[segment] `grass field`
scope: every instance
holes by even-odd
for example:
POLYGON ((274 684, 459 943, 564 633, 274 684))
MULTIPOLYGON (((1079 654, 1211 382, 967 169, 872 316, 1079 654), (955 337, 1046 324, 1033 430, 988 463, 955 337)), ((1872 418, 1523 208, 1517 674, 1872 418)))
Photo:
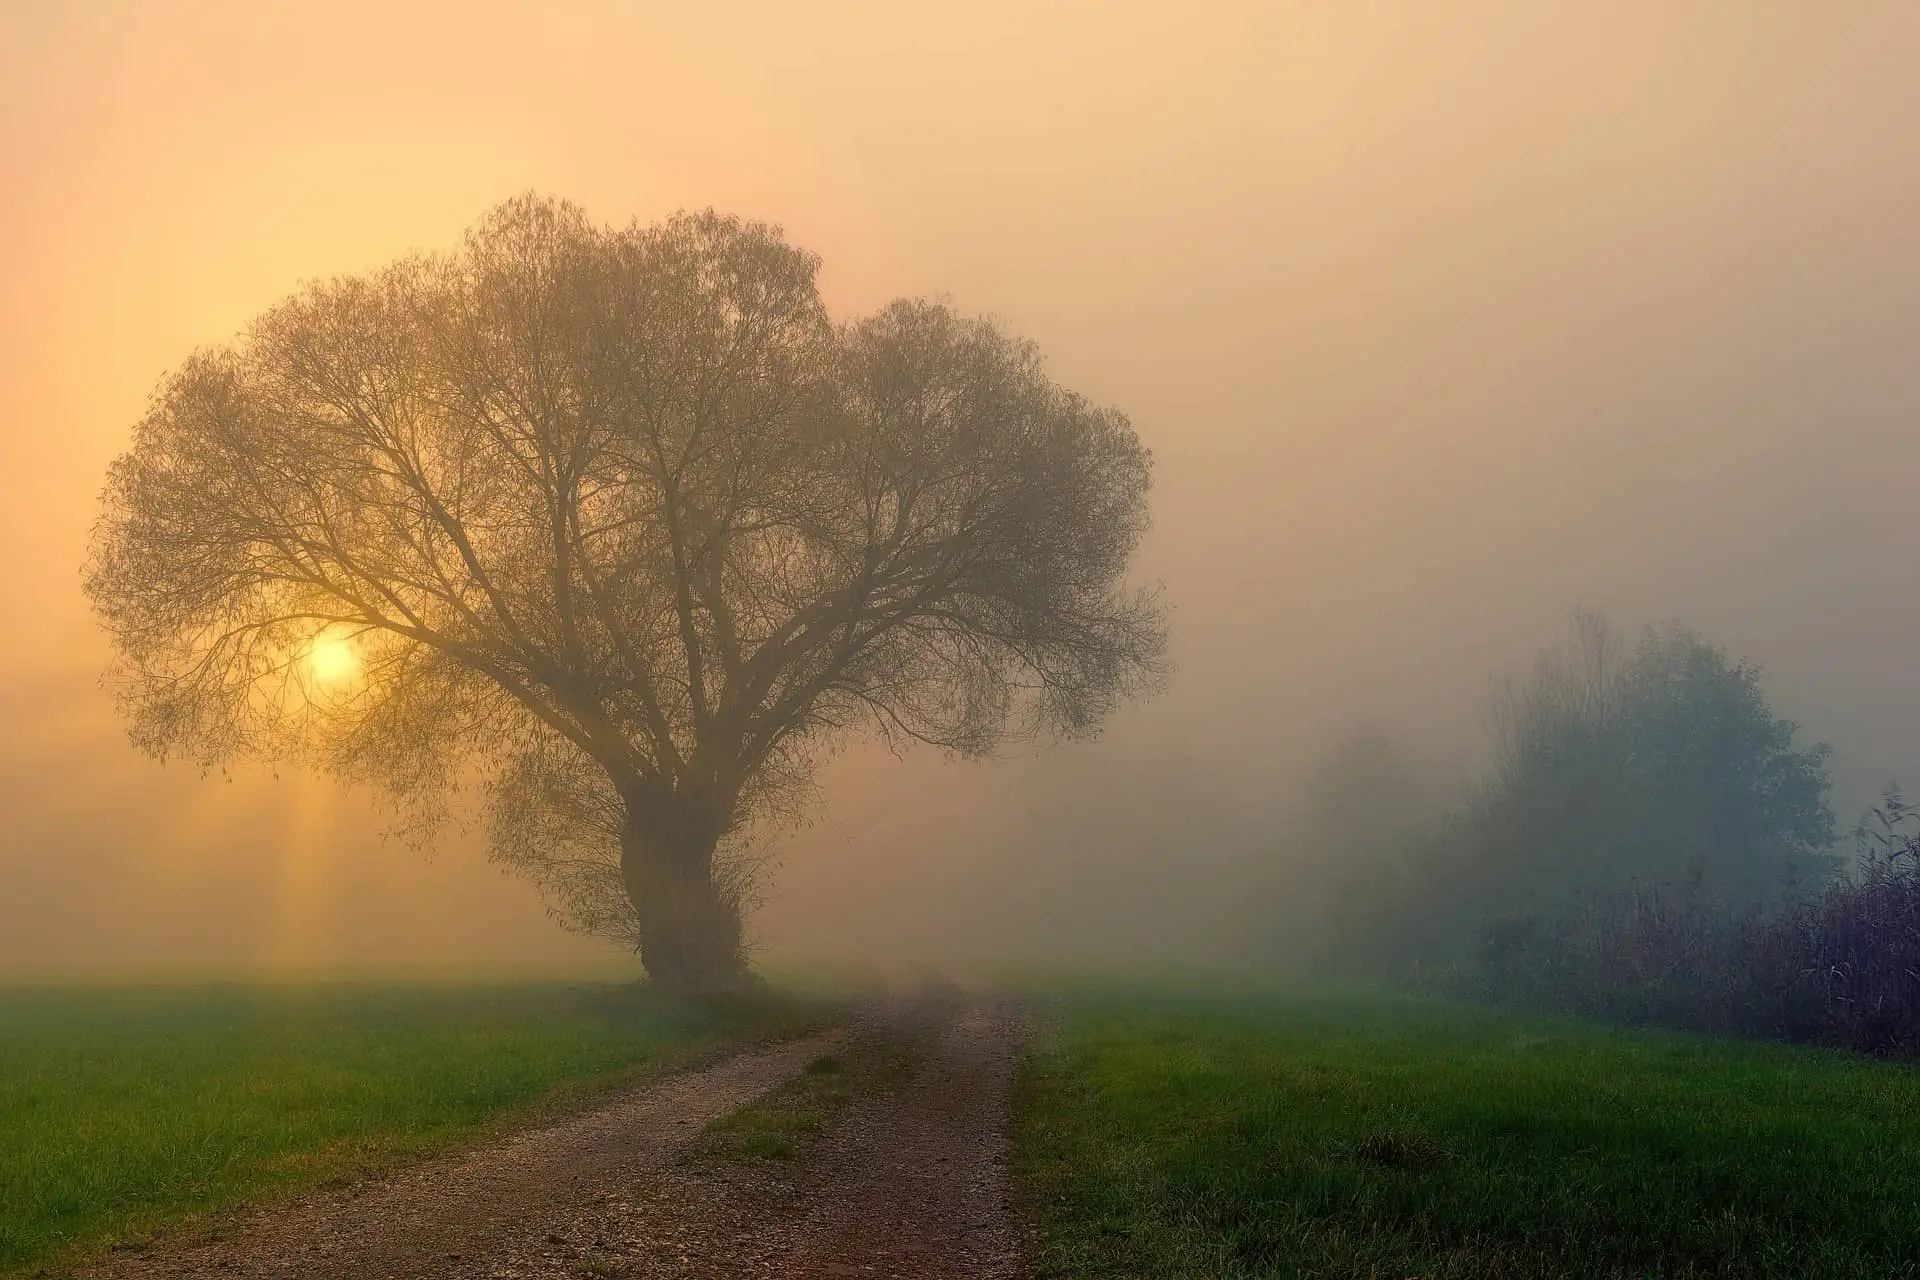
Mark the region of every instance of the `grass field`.
POLYGON ((734 1042, 798 1027, 821 1016, 822 1007, 768 997, 699 1010, 648 1000, 635 989, 530 985, 463 988, 346 987, 0 990, 0 1274, 31 1271, 193 1216, 393 1165, 482 1132, 490 1124, 734 1042))
POLYGON ((1631 1032, 1465 1007, 1364 998, 1082 994, 1063 999, 1023 1063, 1017 1103, 1016 1170, 1024 1208, 1043 1239, 1040 1274, 1047 1277, 1517 1277, 1714 1276, 1891 1277, 1920 1275, 1920 1071, 1826 1052, 1672 1034, 1631 1032))

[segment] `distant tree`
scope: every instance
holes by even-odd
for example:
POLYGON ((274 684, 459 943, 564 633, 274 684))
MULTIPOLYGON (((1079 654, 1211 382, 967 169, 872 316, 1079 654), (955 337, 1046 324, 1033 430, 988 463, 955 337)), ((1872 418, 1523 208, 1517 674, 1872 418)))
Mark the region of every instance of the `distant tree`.
POLYGON ((1304 782, 1294 826, 1296 837, 1306 844, 1340 856, 1378 846, 1416 825, 1423 811, 1424 789, 1410 760, 1388 735, 1377 730, 1358 730, 1343 737, 1315 761, 1304 782))
POLYGON ((1837 867, 1835 818, 1830 805, 1829 747, 1824 743, 1796 746, 1799 725, 1773 713, 1762 688, 1762 670, 1750 661, 1736 660, 1686 627, 1673 624, 1647 632, 1635 653, 1619 728, 1629 767, 1647 801, 1641 821, 1655 862, 1687 871, 1728 898, 1759 899, 1790 885, 1809 885, 1828 878, 1837 867))
POLYGON ((1125 418, 1054 386, 1033 347, 934 302, 898 301, 855 323, 830 323, 815 289, 818 261, 766 226, 705 213, 609 231, 566 204, 525 196, 494 210, 452 255, 412 257, 374 275, 316 284, 264 315, 233 345, 198 353, 165 380, 108 480, 85 586, 116 647, 110 676, 140 748, 214 765, 242 755, 294 755, 388 790, 429 830, 462 777, 484 780, 495 856, 540 883, 568 925, 633 943, 657 981, 693 988, 731 983, 743 969, 741 834, 756 817, 792 804, 824 751, 859 726, 973 756, 1017 735, 1083 735, 1160 671, 1165 625, 1155 597, 1121 584, 1147 520, 1149 458, 1125 418))
POLYGON ((1288 938, 1277 940, 1297 951, 1322 954, 1351 942, 1380 899, 1393 893, 1411 842, 1435 814, 1434 796, 1405 752, 1385 733, 1367 728, 1344 735, 1313 763, 1282 831, 1273 895, 1282 907, 1288 938))
POLYGON ((1551 915, 1579 899, 1665 884, 1730 903, 1752 903, 1827 881, 1837 867, 1826 745, 1797 746, 1798 725, 1775 714, 1763 694, 1761 671, 1678 625, 1650 629, 1631 647, 1598 614, 1579 612, 1566 642, 1541 655, 1527 676, 1498 683, 1492 697, 1493 775, 1461 806, 1402 846, 1404 853, 1365 881, 1349 880, 1341 886, 1341 908, 1358 922, 1347 942, 1348 960, 1386 969, 1459 957, 1489 920, 1551 915))
POLYGON ((1615 890, 1635 881, 1689 883, 1730 899, 1755 900, 1831 873, 1835 836, 1825 744, 1797 747, 1798 725, 1773 713, 1761 685, 1761 671, 1678 625, 1647 629, 1637 647, 1626 648, 1598 615, 1578 614, 1569 644, 1544 656, 1530 679, 1501 686, 1495 697, 1497 776, 1476 803, 1471 828, 1505 881, 1500 898, 1551 896, 1567 890, 1615 890))
POLYGON ((1509 675, 1493 685, 1489 704, 1494 750, 1493 790, 1512 793, 1539 786, 1541 778, 1555 774, 1579 776, 1607 752, 1627 694, 1631 654, 1607 619, 1595 611, 1577 608, 1570 618, 1568 640, 1539 654, 1525 679, 1509 675))

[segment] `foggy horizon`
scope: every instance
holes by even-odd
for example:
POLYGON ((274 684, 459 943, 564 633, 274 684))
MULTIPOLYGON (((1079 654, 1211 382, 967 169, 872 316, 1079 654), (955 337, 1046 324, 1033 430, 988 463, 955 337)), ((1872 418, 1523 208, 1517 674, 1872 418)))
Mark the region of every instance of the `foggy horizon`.
POLYGON ((1060 384, 1127 414, 1154 457, 1153 524, 1134 578, 1166 584, 1175 672, 1162 694, 1116 714, 1101 737, 978 765, 858 743, 823 771, 813 820, 769 835, 779 863, 750 929, 769 963, 864 957, 972 963, 1195 955, 1227 906, 1210 883, 1269 848, 1310 761, 1349 730, 1371 726, 1402 742, 1445 789, 1470 781, 1486 757, 1486 683, 1560 638, 1572 607, 1600 608, 1627 632, 1675 618, 1764 669, 1772 704, 1834 750, 1835 808, 1844 829, 1892 778, 1920 783, 1920 582, 1900 489, 1920 456, 1920 169, 1905 142, 1920 108, 1920 16, 1906 8, 1606 5, 1580 12, 1465 1, 1395 13, 1347 5, 1217 6, 1204 15, 987 5, 948 25, 878 5, 838 5, 805 19, 774 5, 632 17, 610 3, 536 17, 508 7, 343 7, 313 26, 234 3, 161 16, 128 6, 0 11, 0 340, 0 555, 0 980, 314 974, 634 973, 632 956, 557 929, 532 889, 489 866, 476 832, 449 837, 431 858, 381 836, 382 816, 331 780, 238 767, 230 779, 138 755, 97 682, 108 648, 78 586, 103 479, 163 373, 236 332, 300 284, 451 246, 489 207, 526 190, 576 201, 603 224, 705 207, 772 222, 823 259, 822 290, 836 319, 906 296, 940 295, 1037 343, 1060 384))

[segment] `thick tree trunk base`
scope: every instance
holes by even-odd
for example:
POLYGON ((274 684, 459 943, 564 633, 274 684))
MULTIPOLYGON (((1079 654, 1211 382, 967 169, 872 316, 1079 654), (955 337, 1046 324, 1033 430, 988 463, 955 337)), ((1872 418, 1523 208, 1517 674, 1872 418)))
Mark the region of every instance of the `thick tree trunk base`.
POLYGON ((632 842, 623 852, 623 871, 639 927, 639 953, 651 983, 678 994, 714 994, 740 990, 748 984, 742 918, 738 904, 724 898, 713 879, 711 849, 673 850, 632 842))
POLYGON ((750 983, 736 924, 729 937, 724 930, 690 936, 676 936, 662 929, 648 931, 643 924, 639 953, 650 982, 673 994, 697 995, 722 994, 743 991, 750 983))

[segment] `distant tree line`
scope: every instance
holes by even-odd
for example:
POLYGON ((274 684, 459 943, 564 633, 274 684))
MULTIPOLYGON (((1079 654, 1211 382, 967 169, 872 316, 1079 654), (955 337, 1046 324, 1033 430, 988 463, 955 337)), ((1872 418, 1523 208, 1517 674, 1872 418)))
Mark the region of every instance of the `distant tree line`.
POLYGON ((1416 767, 1384 734, 1360 734, 1334 748, 1310 777, 1288 835, 1289 882, 1311 896, 1316 961, 1335 972, 1414 983, 1428 989, 1637 1022, 1839 1044, 1884 1054, 1920 1054, 1920 816, 1895 791, 1856 833, 1860 854, 1851 864, 1840 854, 1825 743, 1800 744, 1799 726, 1771 710, 1758 668, 1676 624, 1649 629, 1631 645, 1599 614, 1579 612, 1566 639, 1522 675, 1495 684, 1489 704, 1493 755, 1488 775, 1450 808, 1423 800, 1416 767))

